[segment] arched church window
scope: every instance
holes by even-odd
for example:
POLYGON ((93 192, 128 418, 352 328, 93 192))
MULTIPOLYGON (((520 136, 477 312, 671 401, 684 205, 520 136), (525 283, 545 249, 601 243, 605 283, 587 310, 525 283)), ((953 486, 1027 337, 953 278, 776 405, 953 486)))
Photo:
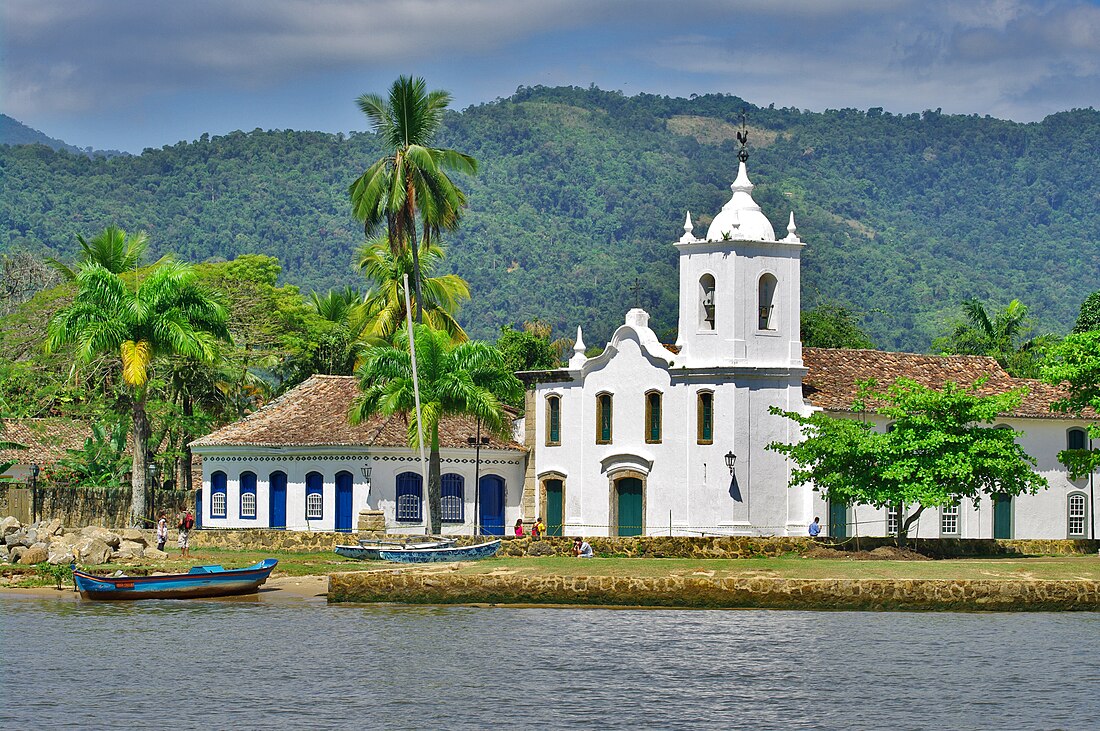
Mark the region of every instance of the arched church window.
POLYGON ((612 395, 607 393, 603 393, 596 396, 597 405, 596 412, 596 442, 599 444, 610 444, 612 440, 612 395))
POLYGON ((773 315, 774 311, 774 300, 777 287, 777 280, 775 276, 766 272, 759 280, 758 291, 758 309, 759 319, 758 330, 772 330, 776 329, 773 315))
POLYGON ((645 397, 645 441, 648 443, 660 443, 662 440, 662 394, 658 391, 649 391, 645 397))
POLYGON ((1079 427, 1075 427, 1067 430, 1067 450, 1083 450, 1087 449, 1088 440, 1086 430, 1079 427))
POLYGON ((557 395, 550 395, 546 397, 546 446, 552 446, 560 445, 561 398, 557 395))
POLYGON ((697 408, 697 443, 702 444, 713 444, 713 392, 707 391, 702 391, 698 393, 697 408))
POLYGON ((705 274, 700 278, 699 285, 699 330, 715 330, 715 278, 710 274, 705 274))

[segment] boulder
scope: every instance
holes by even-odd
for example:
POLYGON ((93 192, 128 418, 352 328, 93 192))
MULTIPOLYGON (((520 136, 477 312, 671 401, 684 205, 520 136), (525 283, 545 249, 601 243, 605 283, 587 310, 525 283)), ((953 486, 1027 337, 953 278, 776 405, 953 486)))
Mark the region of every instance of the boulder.
POLYGON ((52 542, 57 544, 58 542, 70 547, 74 545, 79 541, 81 537, 79 534, 70 532, 59 536, 56 536, 52 542))
POLYGON ((61 535, 63 531, 63 528, 61 520, 55 518, 48 522, 44 527, 43 531, 40 531, 47 535, 52 536, 61 535))
POLYGON ((48 551, 47 562, 54 565, 65 564, 71 564, 75 559, 71 546, 55 542, 51 544, 48 551))
POLYGON ((16 546, 21 546, 24 539, 25 535, 22 531, 18 531, 7 534, 4 538, 4 544, 10 548, 16 546))
POLYGON ((135 541, 123 540, 120 544, 119 548, 117 552, 120 558, 142 558, 144 554, 145 550, 144 544, 135 541))
POLYGON ((81 529, 81 536, 101 541, 113 549, 117 549, 121 540, 120 536, 104 528, 97 526, 89 526, 81 529))
POLYGON ((5 562, 9 561, 10 553, 9 549, 5 544, 0 544, 0 561, 5 562))
POLYGON ((20 545, 15 545, 10 548, 9 561, 14 564, 18 562, 22 555, 27 549, 27 548, 20 545))
POLYGON ((49 554, 45 547, 41 544, 38 544, 26 549, 19 558, 18 563, 25 565, 33 565, 47 561, 49 554))
POLYGON ((83 563, 88 564, 101 564, 106 563, 110 560, 112 553, 110 546, 101 540, 88 536, 83 536, 73 547, 74 556, 83 563))
POLYGON ((127 541, 137 543, 143 546, 147 546, 148 542, 141 530, 132 528, 129 528, 118 531, 118 534, 124 543, 127 541))
POLYGON ((25 537, 23 543, 24 546, 30 547, 39 541, 39 532, 35 527, 30 527, 24 533, 25 537))
POLYGON ((168 558, 168 553, 154 548, 147 548, 144 552, 144 558, 148 559, 163 560, 168 558))
POLYGON ((12 516, 8 516, 0 520, 0 536, 5 537, 11 533, 19 531, 22 527, 22 525, 18 519, 12 516))

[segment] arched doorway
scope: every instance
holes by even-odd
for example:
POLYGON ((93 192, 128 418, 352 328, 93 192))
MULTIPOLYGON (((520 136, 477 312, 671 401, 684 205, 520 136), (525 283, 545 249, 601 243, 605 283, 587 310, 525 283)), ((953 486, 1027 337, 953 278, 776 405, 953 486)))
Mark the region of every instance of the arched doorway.
POLYGON ((480 534, 485 535, 504 536, 505 490, 504 479, 496 475, 485 475, 480 477, 479 490, 480 534))

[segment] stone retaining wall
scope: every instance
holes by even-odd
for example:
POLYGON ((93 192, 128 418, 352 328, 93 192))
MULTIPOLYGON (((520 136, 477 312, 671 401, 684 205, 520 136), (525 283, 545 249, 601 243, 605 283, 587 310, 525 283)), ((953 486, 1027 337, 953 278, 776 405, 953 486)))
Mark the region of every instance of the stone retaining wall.
MULTIPOLYGON (((789 554, 801 554, 816 546, 826 546, 853 551, 857 549, 855 541, 834 545, 826 541, 817 542, 801 537, 654 537, 587 538, 597 555, 664 558, 728 558, 771 557, 789 554)), ((327 551, 339 544, 355 544, 357 534, 325 532, 284 531, 265 529, 241 529, 237 530, 200 530, 192 532, 191 543, 192 547, 215 547, 246 550, 327 551)), ((1100 540, 1026 540, 922 539, 909 545, 925 555, 940 558, 1015 555, 1072 555, 1095 554, 1100 548, 1100 540)), ((503 540, 500 555, 511 556, 571 555, 572 537, 549 537, 534 542, 529 538, 503 540)), ((861 538, 858 548, 865 551, 878 547, 895 545, 894 539, 885 538, 861 538)), ((485 541, 484 537, 458 536, 458 545, 468 545, 485 541)), ((387 540, 401 540, 403 536, 389 535, 387 540)), ((423 536, 404 536, 411 540, 423 540, 423 536)))
POLYGON ((672 576, 652 578, 494 575, 477 574, 431 573, 420 570, 398 569, 390 571, 339 573, 329 575, 329 602, 384 602, 426 604, 471 604, 475 603, 703 608, 758 608, 815 610, 934 611, 1100 611, 1100 581, 903 580, 837 580, 758 578, 717 578, 672 576))

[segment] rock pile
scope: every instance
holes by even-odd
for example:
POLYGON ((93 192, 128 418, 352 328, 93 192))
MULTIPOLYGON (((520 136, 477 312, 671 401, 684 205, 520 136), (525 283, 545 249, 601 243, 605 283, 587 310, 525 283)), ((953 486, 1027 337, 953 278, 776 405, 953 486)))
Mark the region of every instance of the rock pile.
POLYGON ((0 520, 0 562, 30 565, 46 562, 53 564, 66 564, 75 562, 92 565, 137 558, 165 558, 167 554, 150 547, 141 531, 134 529, 110 530, 92 525, 81 529, 66 529, 59 520, 39 521, 25 526, 15 517, 9 516, 0 520))

